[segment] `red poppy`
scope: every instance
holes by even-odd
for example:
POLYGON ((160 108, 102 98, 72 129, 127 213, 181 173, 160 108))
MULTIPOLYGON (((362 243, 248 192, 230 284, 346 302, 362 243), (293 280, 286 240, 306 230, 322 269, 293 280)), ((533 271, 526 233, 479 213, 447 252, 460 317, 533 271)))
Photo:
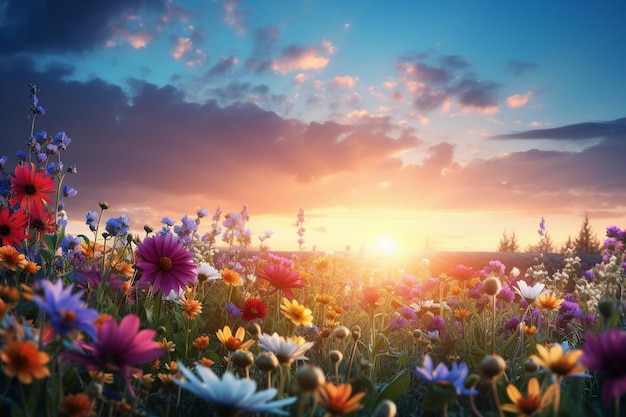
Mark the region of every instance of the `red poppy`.
POLYGON ((268 311, 266 306, 261 299, 252 297, 253 298, 249 298, 242 303, 240 309, 241 313, 241 317, 244 321, 248 322, 257 319, 261 319, 265 317, 268 311))
POLYGON ((382 293, 377 286, 364 286, 363 289, 363 299, 362 299, 364 307, 370 306, 372 307, 376 307, 380 298, 382 297, 382 293))
POLYGON ((297 271, 294 270, 280 264, 276 265, 270 264, 265 264, 257 273, 257 277, 267 280, 276 289, 269 294, 274 294, 277 290, 281 290, 286 297, 291 301, 294 297, 294 296, 290 289, 299 288, 303 288, 305 284, 297 271))
POLYGON ((16 212, 11 214, 9 209, 0 210, 0 240, 3 246, 12 245, 14 244, 21 247, 21 240, 27 238, 25 231, 28 220, 28 216, 21 212, 16 212))
POLYGON ((50 203, 54 202, 48 194, 54 193, 54 180, 43 171, 36 171, 34 164, 28 164, 15 166, 14 176, 11 180, 12 190, 14 195, 9 201, 11 205, 19 204, 22 209, 27 209, 32 210, 33 207, 38 206, 43 207, 44 202, 50 203))
POLYGON ((30 222, 30 229, 31 233, 35 233, 40 240, 45 234, 54 234, 56 231, 56 221, 55 214, 47 208, 36 205, 31 207, 29 212, 30 222))

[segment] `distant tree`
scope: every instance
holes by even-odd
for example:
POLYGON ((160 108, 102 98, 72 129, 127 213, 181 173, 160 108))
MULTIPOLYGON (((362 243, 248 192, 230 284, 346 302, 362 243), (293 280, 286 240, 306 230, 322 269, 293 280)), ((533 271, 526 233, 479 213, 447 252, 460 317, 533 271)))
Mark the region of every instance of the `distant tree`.
POLYGON ((505 230, 504 230, 499 243, 498 248, 498 252, 516 252, 519 248, 519 244, 514 230, 510 236, 509 236, 505 230))
POLYGON ((554 253, 555 249, 553 241, 548 232, 544 232, 541 236, 539 242, 535 245, 529 244, 527 247, 526 252, 550 253, 554 253))
POLYGON ((567 250, 571 248, 575 248, 575 243, 571 235, 569 235, 567 240, 563 245, 561 248, 561 253, 565 253, 567 250))
POLYGON ((591 227, 589 223, 588 215, 586 214, 577 238, 574 240, 574 244, 575 252, 581 254, 597 254, 601 253, 601 244, 596 235, 592 231, 591 227))

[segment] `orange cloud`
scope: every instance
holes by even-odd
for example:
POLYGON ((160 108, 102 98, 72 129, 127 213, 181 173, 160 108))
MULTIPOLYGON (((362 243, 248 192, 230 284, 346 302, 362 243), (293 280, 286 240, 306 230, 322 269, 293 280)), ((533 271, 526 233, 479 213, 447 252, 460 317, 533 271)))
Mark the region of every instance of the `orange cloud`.
POLYGON ((508 97, 507 100, 507 105, 511 108, 516 108, 521 107, 527 104, 529 100, 534 94, 532 91, 528 91, 527 93, 523 94, 516 94, 508 97))
POLYGON ((331 84, 336 87, 347 88, 354 88, 358 80, 358 77, 344 76, 336 76, 338 77, 334 77, 331 81, 331 84))

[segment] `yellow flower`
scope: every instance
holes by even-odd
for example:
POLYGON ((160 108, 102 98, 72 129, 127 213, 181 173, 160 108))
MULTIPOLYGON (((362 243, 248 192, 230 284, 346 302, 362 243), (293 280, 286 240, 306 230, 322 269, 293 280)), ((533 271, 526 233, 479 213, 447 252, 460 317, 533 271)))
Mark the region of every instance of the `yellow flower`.
POLYGON ((234 335, 233 335, 231 330, 229 326, 226 326, 222 329, 218 329, 216 335, 219 341, 231 352, 238 350, 246 350, 256 342, 253 340, 244 341, 246 331, 244 327, 239 327, 234 335))
POLYGON ((313 314, 311 310, 303 305, 299 304, 297 300, 291 301, 283 296, 283 303, 280 307, 282 314, 293 322, 296 326, 301 325, 305 327, 312 327, 313 314))
POLYGON ((530 417, 540 412, 544 407, 552 402, 554 395, 554 391, 556 387, 553 383, 542 396, 539 384, 537 379, 533 377, 528 382, 527 391, 527 395, 523 396, 515 385, 511 384, 507 385, 507 393, 512 403, 502 405, 502 410, 508 412, 517 413, 517 417, 530 417))
POLYGON ((360 400, 365 396, 365 392, 360 392, 351 396, 352 390, 352 386, 348 383, 344 383, 337 386, 331 382, 326 382, 325 384, 319 387, 320 400, 320 404, 329 414, 334 416, 346 414, 359 409, 361 407, 360 400))
POLYGON ((558 298, 551 294, 541 294, 536 298, 535 302, 538 307, 543 310, 555 310, 559 308, 564 299, 558 298))
POLYGON ((176 345, 173 341, 169 341, 164 337, 163 337, 161 342, 159 343, 161 347, 167 351, 168 352, 174 352, 175 350, 176 345))
POLYGON ((225 282, 229 285, 236 286, 240 286, 242 285, 242 281, 240 276, 238 272, 235 271, 228 268, 223 268, 220 273, 224 281, 225 282))
POLYGON ((538 355, 531 355, 530 359, 538 365, 550 370, 555 374, 559 376, 565 376, 578 374, 585 371, 586 368, 578 362, 584 351, 578 349, 565 352, 560 344, 555 344, 549 349, 539 344, 536 345, 538 355))

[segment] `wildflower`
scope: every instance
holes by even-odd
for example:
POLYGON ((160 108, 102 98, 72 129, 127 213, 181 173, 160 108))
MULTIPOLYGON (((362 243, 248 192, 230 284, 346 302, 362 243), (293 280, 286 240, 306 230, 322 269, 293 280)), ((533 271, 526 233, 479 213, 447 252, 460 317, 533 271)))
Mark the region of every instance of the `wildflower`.
POLYGON ((107 221, 105 225, 105 229, 107 233, 111 236, 125 236, 128 234, 130 226, 130 221, 129 216, 125 215, 117 218, 112 218, 107 221))
POLYGON ((378 302, 382 296, 382 294, 379 288, 375 286, 365 286, 363 289, 363 295, 362 304, 365 308, 370 307, 374 307, 378 306, 378 302))
POLYGON ((449 276, 459 281, 463 282, 467 282, 472 280, 477 274, 472 267, 469 267, 462 264, 458 264, 451 268, 448 273, 449 276))
POLYGON ((56 220, 55 215, 52 211, 45 207, 39 206, 33 206, 28 212, 29 219, 30 231, 35 233, 36 236, 40 239, 47 234, 54 234, 56 230, 56 220))
POLYGON ((203 336, 199 336, 193 341, 193 346, 200 350, 204 350, 205 349, 209 346, 210 340, 208 336, 206 335, 201 335, 203 336))
POLYGON ((219 341, 231 352, 238 350, 246 350, 253 345, 256 341, 250 339, 244 342, 245 334, 245 327, 239 327, 234 335, 233 334, 229 326, 226 326, 222 329, 218 329, 216 335, 219 341))
POLYGON ((291 289, 302 288, 306 285, 305 284, 298 272, 281 264, 276 265, 267 263, 257 273, 257 277, 268 281, 275 289, 270 294, 272 294, 279 290, 291 301, 294 297, 291 289))
POLYGON ((558 298, 551 294, 542 294, 537 297, 535 301, 537 305, 540 309, 547 310, 555 310, 559 308, 564 299, 558 298))
POLYGON ((464 381, 469 372, 469 368, 464 361, 459 364, 455 361, 449 370, 442 361, 435 369, 434 367, 432 359, 430 355, 424 355, 423 367, 416 367, 415 373, 419 376, 432 384, 441 385, 449 385, 454 387, 457 394, 463 394, 472 395, 477 394, 475 390, 464 388, 464 381))
POLYGON ((291 415, 288 411, 280 409, 285 406, 294 403, 298 398, 292 397, 271 401, 277 394, 278 390, 274 388, 257 391, 257 383, 251 379, 238 379, 230 372, 225 372, 221 379, 208 367, 197 365, 196 370, 198 377, 181 363, 179 367, 186 380, 174 379, 175 383, 213 406, 218 416, 233 417, 249 413, 271 413, 283 415, 291 415))
POLYGON ((585 370, 585 367, 578 362, 579 358, 583 355, 583 351, 579 349, 564 351, 563 346, 559 344, 555 344, 549 349, 539 344, 536 345, 538 355, 530 355, 530 359, 537 363, 539 365, 550 370, 555 374, 559 376, 569 376, 579 374, 585 370))
POLYGON ((466 318, 471 316, 472 314, 471 312, 465 309, 461 308, 461 309, 454 310, 454 316, 459 319, 462 320, 466 319, 466 318))
POLYGON ((167 352, 174 352, 175 350, 176 344, 172 341, 168 341, 164 336, 161 341, 162 342, 159 342, 160 347, 161 347, 167 352))
POLYGON ((268 310, 266 306, 261 299, 252 297, 245 300, 242 304, 240 308, 241 314, 242 319, 247 322, 255 320, 264 318, 267 314, 268 310))
POLYGON ((80 341, 74 342, 80 350, 63 352, 62 355, 68 359, 78 362, 86 366, 88 370, 116 371, 126 382, 132 394, 135 394, 129 380, 131 372, 136 369, 132 365, 147 363, 163 356, 166 352, 158 343, 152 340, 157 331, 150 329, 139 330, 140 324, 139 317, 131 313, 122 319, 118 325, 117 321, 110 316, 102 318, 102 323, 97 328, 97 338, 90 343, 80 341))
POLYGON ((221 276, 218 270, 214 268, 211 264, 204 262, 200 262, 198 266, 197 272, 198 276, 197 278, 198 282, 203 282, 217 279, 221 276))
POLYGON ((63 281, 60 279, 54 283, 42 279, 41 284, 44 296, 33 295, 33 299, 40 309, 46 313, 50 318, 50 323, 56 334, 63 335, 67 335, 74 330, 78 329, 83 331, 93 338, 97 337, 94 323, 99 314, 96 310, 86 307, 85 303, 81 298, 84 291, 78 291, 72 295, 74 286, 71 284, 63 289, 63 281))
POLYGON ((22 341, 14 339, 5 343, 3 348, 0 353, 0 357, 4 365, 3 369, 5 374, 11 377, 17 376, 20 382, 27 384, 31 384, 34 378, 40 379, 50 375, 50 370, 46 365, 50 359, 48 354, 39 350, 36 344, 32 340, 22 341))
POLYGON ((0 247, 0 264, 15 272, 17 268, 24 268, 28 262, 25 258, 24 254, 19 253, 15 247, 8 245, 0 247))
POLYGON ((86 393, 79 393, 77 394, 71 394, 64 396, 59 406, 59 411, 69 417, 89 417, 95 415, 95 404, 86 393))
POLYGON ((325 304, 324 305, 334 302, 334 297, 328 294, 319 294, 315 296, 315 301, 321 304, 325 304))
POLYGON ((223 268, 220 272, 222 279, 229 285, 236 286, 240 286, 242 285, 242 281, 240 276, 238 272, 234 270, 227 268, 223 268))
POLYGON ((556 385, 551 385, 542 396, 538 380, 534 377, 529 379, 527 389, 527 395, 523 396, 514 384, 509 384, 507 387, 507 394, 512 403, 502 405, 502 410, 508 412, 517 413, 518 417, 529 417, 538 414, 544 407, 552 402, 556 385))
POLYGON ((497 276, 488 276, 482 283, 481 291, 486 294, 492 296, 496 296, 500 292, 502 288, 502 284, 500 280, 497 276))
POLYGON ((0 212, 0 242, 3 245, 13 245, 22 246, 21 240, 27 238, 25 231, 26 231, 26 225, 28 221, 28 216, 22 212, 18 211, 11 214, 9 209, 2 209, 0 212))
POLYGON ((532 286, 529 286, 527 282, 523 280, 519 280, 517 283, 518 287, 513 289, 515 292, 525 299, 528 305, 532 304, 538 296, 540 296, 543 291, 546 285, 542 283, 536 283, 532 286))
POLYGON ((537 327, 534 325, 530 325, 530 326, 524 322, 523 326, 523 330, 524 334, 529 335, 535 335, 537 332, 537 327))
POLYGON ((212 359, 204 357, 202 357, 198 363, 203 366, 208 367, 210 367, 216 363, 212 360, 212 359))
POLYGON ((320 405, 332 416, 337 416, 349 413, 358 409, 361 408, 360 400, 365 396, 366 392, 359 392, 351 396, 352 392, 352 385, 348 383, 337 385, 331 382, 327 382, 319 388, 320 400, 320 405))
POLYGON ((313 318, 312 311, 308 308, 303 305, 299 304, 295 299, 291 301, 287 298, 283 298, 283 302, 280 308, 282 314, 293 322, 297 326, 301 325, 307 327, 311 327, 313 318))
POLYGON ((141 269, 141 276, 138 282, 140 284, 149 284, 153 286, 153 291, 157 292, 161 289, 163 294, 168 294, 173 290, 177 293, 182 289, 194 283, 197 277, 196 266, 193 262, 193 253, 187 250, 179 243, 174 241, 171 233, 164 236, 160 235, 146 237, 138 247, 135 254, 137 258, 136 267, 141 269))
POLYGON ((286 365, 290 365, 295 360, 308 360, 303 354, 314 346, 314 342, 308 342, 303 339, 293 340, 295 339, 289 339, 279 336, 275 331, 271 336, 265 333, 259 335, 260 344, 261 348, 266 350, 275 354, 279 362, 286 365))
POLYGON ((37 205, 43 208, 45 203, 53 203, 52 199, 48 194, 54 193, 54 180, 43 171, 36 172, 35 166, 32 162, 27 164, 15 166, 14 176, 11 180, 12 188, 14 195, 8 202, 12 205, 19 204, 23 210, 30 210, 37 205))
POLYGON ((596 335, 591 332, 587 334, 585 343, 582 347, 583 355, 581 358, 581 363, 603 378, 601 398, 603 402, 607 405, 611 403, 613 399, 621 397, 626 391, 626 358, 623 353, 626 352, 626 332, 619 329, 612 329, 601 332, 596 335))
POLYGON ((202 305, 200 301, 193 299, 189 299, 181 298, 178 302, 181 307, 183 316, 188 320, 192 320, 196 318, 198 314, 202 313, 202 305))

